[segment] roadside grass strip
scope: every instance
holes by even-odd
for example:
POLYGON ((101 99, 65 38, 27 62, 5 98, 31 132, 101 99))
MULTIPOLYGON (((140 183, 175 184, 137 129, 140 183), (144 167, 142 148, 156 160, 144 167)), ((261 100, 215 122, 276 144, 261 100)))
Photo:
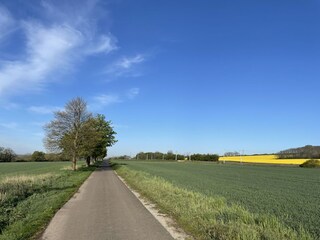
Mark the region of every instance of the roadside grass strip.
POLYGON ((207 196, 203 194, 180 188, 163 179, 141 171, 132 170, 125 166, 113 165, 114 168, 120 176, 124 178, 128 185, 139 192, 140 194, 156 204, 163 212, 174 218, 179 225, 187 232, 197 239, 218 239, 216 240, 239 239, 263 239, 267 240, 282 239, 302 240, 313 239, 311 235, 301 227, 298 231, 286 226, 278 219, 275 216, 263 214, 253 214, 241 206, 236 204, 228 204, 224 198, 218 197, 207 196))
POLYGON ((63 206, 74 194, 95 168, 84 168, 77 171, 60 170, 50 173, 13 176, 5 177, 0 180, 0 240, 15 240, 36 239, 38 234, 43 230, 59 208, 63 206))

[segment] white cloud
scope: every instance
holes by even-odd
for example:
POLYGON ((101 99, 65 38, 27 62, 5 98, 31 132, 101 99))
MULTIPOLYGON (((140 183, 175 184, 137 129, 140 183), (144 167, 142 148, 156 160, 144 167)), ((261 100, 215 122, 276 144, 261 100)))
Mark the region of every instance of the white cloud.
MULTIPOLYGON (((95 18, 95 1, 88 0, 77 9, 78 16, 73 15, 70 7, 63 10, 59 8, 47 1, 42 1, 42 10, 50 17, 51 24, 44 24, 40 21, 30 20, 21 21, 19 30, 25 35, 24 49, 22 55, 20 54, 19 58, 13 61, 8 61, 4 59, 0 59, 4 63, 0 67, 0 96, 29 91, 37 91, 41 90, 46 86, 48 82, 57 80, 57 74, 53 78, 51 73, 56 73, 62 74, 70 71, 77 62, 89 55, 103 53, 107 54, 117 49, 116 40, 111 33, 103 34, 97 34, 96 29, 96 22, 91 20, 95 18)), ((7 25, 12 21, 9 12, 0 7, 0 38, 3 31, 2 26, 7 25)))
POLYGON ((127 76, 131 77, 140 76, 140 74, 135 71, 135 67, 146 60, 144 56, 142 54, 138 54, 132 57, 123 57, 120 59, 116 61, 108 67, 106 73, 117 77, 122 76, 127 76))
POLYGON ((23 90, 37 90, 41 89, 43 83, 47 82, 50 73, 59 68, 62 69, 67 68, 71 57, 71 50, 77 47, 81 44, 81 34, 77 31, 67 26, 55 26, 48 28, 38 23, 24 22, 23 27, 27 39, 26 56, 24 60, 8 62, 1 67, 0 72, 0 95, 2 95, 6 92, 11 91, 15 92, 23 90))
POLYGON ((97 105, 102 106, 106 106, 114 103, 118 103, 122 101, 121 100, 119 96, 120 95, 114 94, 102 94, 100 95, 99 95, 95 97, 94 98, 95 101, 97 105))
POLYGON ((139 88, 132 88, 119 94, 101 94, 94 97, 93 96, 93 100, 91 104, 89 104, 89 108, 93 110, 97 110, 110 105, 117 103, 121 103, 127 101, 128 99, 132 100, 133 99, 139 94, 140 90, 139 88))
POLYGON ((56 111, 60 111, 63 109, 59 107, 45 106, 32 106, 28 108, 28 111, 33 112, 39 114, 51 114, 56 111))
POLYGON ((129 99, 133 99, 139 94, 140 90, 139 88, 131 88, 131 89, 127 91, 127 96, 129 99))
POLYGON ((143 56, 140 54, 137 55, 133 57, 123 57, 120 61, 116 63, 116 67, 117 66, 121 68, 128 69, 132 67, 134 65, 138 63, 140 63, 144 61, 145 60, 143 56))

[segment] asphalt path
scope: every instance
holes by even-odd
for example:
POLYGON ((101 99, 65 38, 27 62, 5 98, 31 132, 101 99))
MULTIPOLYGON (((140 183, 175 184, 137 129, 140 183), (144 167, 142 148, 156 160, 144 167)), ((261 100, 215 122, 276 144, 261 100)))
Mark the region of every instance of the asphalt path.
POLYGON ((105 240, 109 239, 116 240, 171 240, 173 239, 167 231, 151 214, 122 182, 109 166, 107 162, 104 162, 103 166, 91 174, 90 176, 80 188, 78 193, 59 210, 52 220, 40 239, 47 240, 105 240))

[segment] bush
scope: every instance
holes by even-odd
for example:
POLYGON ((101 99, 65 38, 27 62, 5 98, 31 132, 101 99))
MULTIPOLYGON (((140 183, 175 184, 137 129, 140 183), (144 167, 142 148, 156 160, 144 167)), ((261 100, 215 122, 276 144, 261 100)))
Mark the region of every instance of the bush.
POLYGON ((308 160, 303 163, 300 165, 299 165, 300 167, 311 168, 320 168, 320 162, 319 160, 315 160, 311 159, 312 160, 308 160))

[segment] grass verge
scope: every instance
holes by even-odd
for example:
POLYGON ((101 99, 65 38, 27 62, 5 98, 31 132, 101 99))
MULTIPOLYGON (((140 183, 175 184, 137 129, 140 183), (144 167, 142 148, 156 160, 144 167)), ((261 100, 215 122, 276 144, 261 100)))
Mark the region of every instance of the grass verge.
POLYGON ((130 186, 139 192, 145 197, 155 203, 164 212, 175 219, 182 228, 197 239, 258 239, 312 239, 311 235, 301 227, 298 232, 286 226, 278 219, 272 215, 256 214, 251 213, 240 205, 234 204, 227 204, 224 198, 209 196, 196 192, 177 187, 162 178, 153 176, 145 172, 132 170, 127 167, 114 164, 113 167, 121 177, 123 177, 130 186))
POLYGON ((77 171, 73 171, 64 169, 51 173, 19 176, 5 178, 0 181, 0 240, 16 240, 35 239, 35 235, 43 230, 54 215, 74 194, 95 168, 94 166, 89 168, 81 168, 77 171))

